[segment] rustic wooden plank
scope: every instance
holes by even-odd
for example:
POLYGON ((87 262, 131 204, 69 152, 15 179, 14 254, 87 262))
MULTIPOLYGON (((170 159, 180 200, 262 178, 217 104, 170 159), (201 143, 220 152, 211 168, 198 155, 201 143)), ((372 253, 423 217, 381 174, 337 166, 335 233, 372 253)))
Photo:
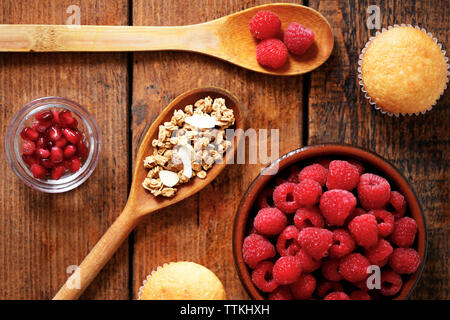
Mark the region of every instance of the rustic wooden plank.
MULTIPOLYGON (((200 86, 218 86, 228 89, 238 97, 242 103, 246 128, 262 129, 279 128, 281 137, 280 146, 280 155, 302 145, 302 77, 275 77, 256 74, 206 56, 191 53, 175 52, 134 53, 133 70, 133 94, 132 113, 133 151, 135 155, 141 139, 152 122, 158 114, 173 98, 185 91, 200 86)), ((235 270, 232 254, 232 228, 234 215, 241 197, 249 184, 265 165, 247 165, 231 165, 209 186, 200 193, 171 208, 162 211, 148 218, 135 232, 133 258, 133 286, 134 298, 146 275, 158 266, 171 261, 188 260, 202 264, 213 270, 224 283, 229 299, 248 299, 235 270)), ((133 0, 133 25, 183 25, 203 22, 269 1, 199 1, 195 4, 187 0, 149 1, 133 0)))
MULTIPOLYGON (((128 180, 128 142, 127 54, 106 53, 102 54, 0 54, 0 87, 2 91, 0 98, 0 127, 3 134, 13 115, 21 106, 35 98, 52 95, 66 97, 78 102, 93 114, 100 128, 103 143, 101 157, 96 171, 83 185, 72 191, 62 194, 53 195, 37 192, 23 185, 7 166, 4 152, 0 152, 0 170, 5 173, 0 182, 0 299, 50 299, 67 278, 66 269, 69 265, 78 265, 121 211, 126 201, 128 180)), ((64 24, 68 16, 66 9, 73 1, 41 1, 10 1, 2 3, 0 10, 0 23, 45 23, 64 24)), ((89 299, 125 299, 129 297, 128 283, 129 277, 128 245, 125 244, 82 297, 89 299)), ((128 25, 128 0, 103 1, 76 1, 81 9, 81 24, 94 24, 128 25)), ((3 149, 3 135, 0 143, 3 149)))
POLYGON ((357 76, 357 63, 361 48, 375 31, 366 29, 367 6, 375 4, 381 8, 381 27, 402 23, 418 25, 433 33, 447 49, 449 44, 449 7, 447 1, 327 1, 311 0, 310 5, 325 15, 331 24, 335 38, 335 49, 329 61, 321 68, 312 74, 309 104, 309 143, 334 142, 345 142, 373 150, 389 160, 401 170, 412 184, 422 202, 428 224, 429 245, 428 257, 423 276, 412 298, 419 299, 446 299, 450 298, 449 239, 448 233, 450 224, 446 216, 449 212, 449 194, 448 183, 449 179, 450 143, 448 136, 450 113, 450 96, 448 91, 433 110, 422 116, 401 118, 388 117, 371 108, 360 91, 357 76))

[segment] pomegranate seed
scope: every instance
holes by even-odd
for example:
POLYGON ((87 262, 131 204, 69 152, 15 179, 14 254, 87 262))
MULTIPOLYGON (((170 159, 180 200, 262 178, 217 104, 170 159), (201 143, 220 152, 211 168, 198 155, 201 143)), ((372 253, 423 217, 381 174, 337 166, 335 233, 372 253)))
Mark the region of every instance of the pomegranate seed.
POLYGON ((51 169, 54 168, 55 165, 54 164, 50 159, 41 159, 40 164, 47 169, 51 169))
POLYGON ((52 112, 48 110, 44 110, 39 112, 35 115, 36 120, 38 120, 40 122, 51 122, 53 118, 52 112))
POLYGON ((66 171, 66 168, 62 165, 58 165, 60 166, 55 167, 52 171, 51 175, 53 180, 58 180, 63 176, 66 171))
POLYGON ((47 134, 50 140, 52 141, 56 141, 60 139, 61 137, 61 129, 59 127, 55 126, 51 126, 51 127, 47 129, 47 134))
POLYGON ((35 122, 34 124, 33 122, 32 129, 33 129, 42 134, 43 133, 44 133, 51 124, 51 122, 35 122))
POLYGON ((82 158, 86 158, 89 152, 89 150, 86 145, 83 141, 81 141, 77 144, 78 156, 80 156, 82 158))
POLYGON ((36 149, 36 146, 34 142, 30 141, 26 140, 28 141, 24 141, 22 147, 22 153, 25 155, 32 155, 36 149))
POLYGON ((25 163, 29 166, 31 167, 31 165, 36 164, 40 163, 39 162, 36 156, 32 155, 22 155, 22 158, 25 163))
POLYGON ((63 134, 68 141, 74 145, 78 145, 77 144, 81 139, 80 134, 71 129, 67 128, 66 128, 64 129, 63 130, 63 134))
POLYGON ((47 142, 46 141, 44 137, 42 136, 40 136, 37 141, 36 143, 36 147, 39 148, 45 148, 47 142))
POLYGON ((55 142, 55 146, 62 148, 64 148, 67 144, 68 140, 63 137, 62 137, 55 142))
POLYGON ((38 164, 32 164, 31 167, 31 171, 34 177, 40 179, 44 179, 47 174, 47 170, 42 166, 38 164))
POLYGON ((59 113, 60 117, 60 119, 63 119, 65 117, 72 117, 71 112, 70 110, 66 109, 61 109, 59 113))
POLYGON ((28 127, 24 127, 21 131, 20 136, 21 134, 22 139, 27 140, 29 139, 27 133, 28 129, 31 129, 28 127))
POLYGON ((66 126, 71 126, 75 120, 70 111, 66 109, 65 109, 59 113, 59 117, 62 124, 66 126))
POLYGON ((84 136, 78 129, 74 129, 75 134, 79 137, 80 141, 84 140, 84 136))
POLYGON ((23 139, 26 140, 36 141, 39 137, 39 133, 35 130, 29 127, 24 127, 26 128, 23 128, 20 134, 23 139))
POLYGON ((77 119, 73 118, 73 119, 72 123, 66 125, 69 127, 73 129, 76 129, 78 127, 78 123, 77 119))
POLYGON ((70 145, 66 146, 63 153, 64 153, 64 158, 69 159, 73 157, 77 151, 77 148, 73 145, 70 145))
POLYGON ((52 109, 51 111, 53 118, 53 124, 60 125, 61 123, 59 116, 59 111, 56 109, 52 109))
POLYGON ((46 149, 40 148, 38 150, 37 148, 36 155, 42 159, 45 159, 49 157, 50 155, 50 151, 46 149))
POLYGON ((52 142, 49 141, 48 138, 44 136, 40 136, 37 141, 36 143, 36 147, 38 148, 49 149, 52 147, 52 142))
POLYGON ((63 152, 61 148, 54 146, 56 147, 52 147, 51 150, 50 160, 54 163, 59 163, 63 161, 63 152))
POLYGON ((68 171, 70 167, 70 165, 71 159, 69 160, 65 160, 63 161, 63 165, 68 171))
POLYGON ((79 170, 81 166, 81 162, 79 158, 76 157, 70 160, 69 161, 69 170, 74 173, 78 171, 79 170))

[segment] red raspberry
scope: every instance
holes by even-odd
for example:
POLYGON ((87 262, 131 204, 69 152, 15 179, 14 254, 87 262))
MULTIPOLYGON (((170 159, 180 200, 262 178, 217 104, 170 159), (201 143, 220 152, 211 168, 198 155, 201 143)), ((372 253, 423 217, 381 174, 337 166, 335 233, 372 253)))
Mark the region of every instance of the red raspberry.
POLYGON ((305 167, 301 170, 298 176, 300 182, 301 181, 307 179, 309 179, 317 181, 321 186, 325 186, 328 174, 328 170, 321 165, 316 163, 305 167))
POLYGON ((361 175, 359 183, 357 189, 359 200, 363 208, 367 210, 382 209, 386 205, 390 198, 390 186, 387 180, 377 175, 369 173, 361 175))
POLYGON ((252 281, 261 291, 266 292, 272 292, 278 287, 278 283, 273 279, 273 270, 274 266, 272 262, 268 261, 263 262, 259 263, 252 273, 252 281))
POLYGON ((373 210, 368 213, 374 215, 377 221, 378 225, 378 235, 381 237, 386 237, 391 234, 394 228, 394 216, 389 212, 385 210, 373 210))
POLYGON ((335 229, 333 232, 333 245, 329 248, 330 257, 337 258, 341 258, 352 252, 355 248, 355 242, 349 233, 343 229, 335 229))
POLYGON ((354 290, 350 295, 351 300, 372 300, 371 296, 368 293, 361 290, 354 290))
POLYGON ((284 213, 282 213, 279 209, 275 208, 264 208, 259 211, 254 220, 254 226, 257 232, 264 235, 276 235, 280 233, 285 228, 287 223, 287 219, 284 213))
POLYGON ((405 217, 398 219, 395 223, 394 229, 391 238, 392 242, 399 247, 405 247, 403 248, 411 247, 414 242, 417 230, 417 224, 415 220, 409 217, 405 217))
POLYGON ((265 188, 260 194, 257 199, 257 204, 259 209, 267 208, 269 207, 273 207, 273 198, 272 200, 273 189, 271 188, 265 188))
POLYGON ((288 56, 287 49, 284 43, 279 40, 274 38, 270 38, 262 41, 257 45, 256 52, 256 57, 257 61, 260 65, 275 69, 282 67, 286 63, 288 56))
POLYGON ((353 165, 346 161, 335 160, 330 162, 328 173, 327 181, 326 185, 329 190, 334 189, 340 189, 349 191, 353 189, 358 185, 360 176, 357 167, 353 165))
POLYGON ((406 203, 405 199, 403 195, 396 191, 391 191, 390 196, 389 202, 392 207, 394 207, 395 211, 393 214, 395 220, 399 219, 399 218, 403 217, 406 211, 406 203))
POLYGON ((351 300, 348 295, 343 292, 333 292, 329 294, 323 299, 326 300, 351 300))
POLYGON ((298 175, 299 175, 299 168, 296 166, 292 166, 288 168, 289 175, 287 179, 287 182, 289 182, 297 184, 300 182, 298 175))
POLYGON ((299 260, 300 261, 303 273, 310 273, 318 269, 321 265, 321 261, 313 259, 304 249, 301 249, 297 252, 296 256, 299 260))
POLYGON ((274 37, 280 32, 281 26, 281 21, 279 17, 274 13, 270 11, 266 10, 262 10, 257 12, 250 21, 249 26, 250 31, 253 36, 257 39, 261 40, 274 37))
POLYGON ((299 232, 295 226, 289 225, 282 231, 277 240, 276 246, 278 253, 282 256, 291 256, 296 254, 300 250, 300 246, 297 242, 298 234, 299 232))
POLYGON ((358 253, 353 253, 341 259, 339 267, 339 272, 347 281, 352 282, 357 282, 366 279, 367 275, 367 269, 370 265, 368 259, 362 255, 358 253))
POLYGON ((339 272, 339 260, 337 259, 325 259, 322 264, 322 267, 321 267, 324 278, 330 281, 339 281, 343 279, 342 275, 339 272))
POLYGON ((400 274, 411 274, 415 272, 418 268, 420 264, 420 257, 417 251, 411 248, 395 248, 389 259, 389 264, 392 269, 396 272, 400 274))
POLYGON ((403 283, 402 279, 400 275, 391 270, 386 270, 381 273, 381 290, 382 295, 387 296, 392 296, 396 294, 401 290, 403 283))
POLYGON ((302 272, 300 260, 294 256, 286 256, 284 257, 280 257, 275 263, 273 270, 273 277, 278 284, 285 285, 290 284, 296 281, 302 272))
POLYGON ((361 291, 366 292, 369 290, 367 284, 367 279, 366 279, 359 281, 351 283, 355 286, 361 290, 361 291))
MULTIPOLYGON (((275 186, 278 186, 284 183, 288 183, 289 182, 287 178, 286 179, 278 177, 278 178, 275 179, 275 186)), ((296 182, 292 182, 290 183, 294 183, 296 182)))
POLYGON ((314 40, 314 32, 308 28, 305 27, 295 22, 291 22, 287 28, 284 34, 284 42, 289 50, 292 54, 300 55, 306 52, 307 49, 313 44, 314 40))
POLYGON ((354 218, 349 224, 348 228, 353 238, 359 246, 366 248, 366 249, 376 244, 378 240, 378 227, 376 219, 374 215, 368 214, 364 214, 354 218))
POLYGON ((286 169, 282 171, 278 178, 275 180, 277 185, 287 182, 298 184, 299 182, 298 176, 299 172, 299 170, 297 166, 291 166, 286 169))
POLYGON ((347 224, 357 216, 368 213, 363 209, 361 208, 354 208, 356 209, 352 210, 346 220, 346 224, 347 224))
POLYGON ((244 261, 248 264, 251 269, 255 268, 258 263, 264 260, 274 257, 276 253, 274 246, 267 239, 260 235, 256 234, 251 234, 244 239, 242 251, 243 251, 243 257, 244 261))
POLYGON ((293 300, 294 298, 289 287, 290 286, 279 286, 279 287, 269 294, 269 300, 293 300))
POLYGON ((352 160, 347 160, 348 162, 356 167, 359 173, 359 175, 362 175, 364 173, 365 169, 362 163, 358 161, 351 159, 352 160))
POLYGON ((316 164, 317 163, 321 165, 328 170, 330 162, 331 162, 331 160, 326 158, 320 158, 316 160, 316 164))
POLYGON ((330 231, 322 228, 308 227, 301 230, 298 237, 298 242, 303 249, 314 259, 318 260, 328 255, 328 250, 332 244, 333 240, 333 233, 330 231))
POLYGON ((275 188, 273 195, 275 206, 285 213, 293 213, 300 207, 293 195, 293 191, 296 184, 292 183, 283 183, 275 188))
POLYGON ((380 266, 381 267, 385 266, 387 264, 389 257, 392 253, 393 249, 390 243, 384 239, 380 239, 375 246, 372 247, 366 250, 366 256, 371 264, 380 266))
POLYGON ((357 201, 354 195, 348 191, 335 189, 327 191, 323 194, 320 200, 320 209, 323 215, 327 221, 330 225, 342 226, 350 213, 355 207, 357 201))
POLYGON ((299 208, 296 212, 294 218, 294 223, 296 227, 300 230, 304 229, 306 227, 315 227, 322 228, 324 225, 324 220, 318 208, 314 207, 308 207, 306 208, 299 208))
POLYGON ((295 298, 295 299, 302 300, 310 299, 316 287, 316 280, 313 275, 307 274, 302 274, 297 281, 290 285, 290 288, 292 293, 295 298))
POLYGON ((309 179, 303 179, 299 184, 295 185, 293 192, 294 197, 297 201, 300 206, 312 206, 318 203, 319 199, 322 194, 322 188, 320 184, 316 181, 309 179))
POLYGON ((344 290, 343 286, 340 282, 336 282, 324 281, 320 283, 317 288, 317 295, 322 298, 328 295, 329 293, 334 292, 339 292, 344 290))

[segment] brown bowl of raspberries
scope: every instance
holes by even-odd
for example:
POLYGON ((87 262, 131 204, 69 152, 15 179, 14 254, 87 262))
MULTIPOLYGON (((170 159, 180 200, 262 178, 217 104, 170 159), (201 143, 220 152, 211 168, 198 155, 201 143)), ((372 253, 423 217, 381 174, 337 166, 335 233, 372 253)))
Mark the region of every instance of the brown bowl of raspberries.
POLYGON ((427 240, 425 218, 415 192, 402 174, 387 161, 374 153, 353 146, 337 144, 326 144, 305 147, 286 154, 266 168, 252 183, 241 201, 235 220, 233 239, 233 249, 237 270, 246 289, 253 299, 290 300, 322 299, 327 300, 358 300, 407 299, 420 278, 426 257, 427 240))

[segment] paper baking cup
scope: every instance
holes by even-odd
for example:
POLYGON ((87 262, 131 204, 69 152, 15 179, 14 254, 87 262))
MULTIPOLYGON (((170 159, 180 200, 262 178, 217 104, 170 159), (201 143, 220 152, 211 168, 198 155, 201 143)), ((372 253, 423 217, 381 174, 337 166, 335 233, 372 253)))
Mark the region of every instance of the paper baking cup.
POLYGON ((143 282, 142 286, 139 288, 138 293, 137 300, 141 300, 141 295, 143 291, 143 289, 148 280, 150 279, 155 272, 164 267, 169 264, 167 263, 165 263, 161 266, 159 266, 149 274, 143 282))
POLYGON ((394 116, 398 117, 401 115, 406 116, 423 114, 431 110, 443 94, 447 87, 449 80, 448 76, 450 75, 449 68, 450 70, 449 60, 446 55, 446 51, 442 49, 442 45, 438 41, 431 33, 426 31, 425 29, 418 26, 413 26, 409 24, 403 24, 399 25, 395 24, 394 26, 389 26, 387 29, 382 27, 381 31, 376 32, 375 36, 371 36, 359 55, 358 68, 358 73, 359 83, 361 87, 361 91, 365 94, 363 95, 374 108, 382 113, 390 116, 394 116), (437 44, 441 50, 444 56, 445 60, 447 64, 447 79, 445 87, 440 96, 428 109, 421 112, 411 113, 391 113, 384 110, 377 106, 375 102, 371 98, 368 94, 364 86, 362 74, 362 62, 363 56, 368 47, 373 40, 380 34, 384 32, 393 28, 400 27, 407 27, 413 27, 420 30, 424 32, 434 40, 437 44))

